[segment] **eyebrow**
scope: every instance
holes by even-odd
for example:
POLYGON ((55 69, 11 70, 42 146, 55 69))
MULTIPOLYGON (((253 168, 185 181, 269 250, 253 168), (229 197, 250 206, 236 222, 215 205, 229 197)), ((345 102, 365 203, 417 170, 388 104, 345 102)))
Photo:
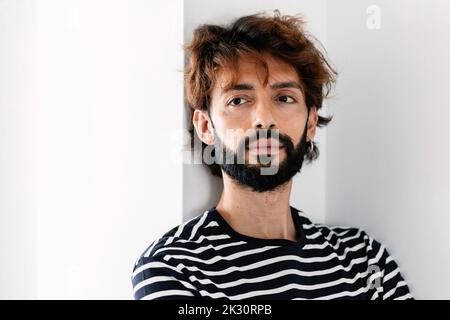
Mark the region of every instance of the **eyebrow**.
MULTIPOLYGON (((285 82, 279 82, 275 83, 270 86, 271 89, 276 89, 293 88, 298 89, 303 92, 301 85, 297 82, 293 81, 289 81, 285 82)), ((235 91, 252 90, 254 89, 254 86, 250 84, 246 83, 242 83, 238 84, 235 84, 235 85, 224 89, 222 93, 223 94, 227 93, 231 91, 235 91)))

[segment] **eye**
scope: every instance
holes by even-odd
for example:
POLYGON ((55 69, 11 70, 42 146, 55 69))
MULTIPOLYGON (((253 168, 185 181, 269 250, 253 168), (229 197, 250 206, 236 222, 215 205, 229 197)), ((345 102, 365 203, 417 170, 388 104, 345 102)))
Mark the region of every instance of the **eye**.
POLYGON ((238 98, 233 98, 228 104, 228 105, 235 106, 240 105, 246 102, 247 102, 249 101, 245 99, 240 97, 236 97, 238 98))
POLYGON ((288 103, 292 103, 296 101, 295 99, 290 96, 284 95, 283 96, 279 96, 278 98, 280 102, 288 103))

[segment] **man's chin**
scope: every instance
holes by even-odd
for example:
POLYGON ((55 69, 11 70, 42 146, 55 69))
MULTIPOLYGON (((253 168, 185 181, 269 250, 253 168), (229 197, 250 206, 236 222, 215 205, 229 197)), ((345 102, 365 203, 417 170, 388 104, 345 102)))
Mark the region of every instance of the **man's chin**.
POLYGON ((245 166, 248 168, 257 168, 255 169, 264 168, 274 168, 274 169, 278 168, 278 164, 266 163, 259 163, 255 164, 249 164, 245 166))
POLYGON ((252 158, 249 159, 251 160, 246 160, 245 164, 250 167, 262 167, 279 166, 279 165, 284 159, 284 157, 281 157, 277 155, 271 155, 269 156, 260 156, 252 158))

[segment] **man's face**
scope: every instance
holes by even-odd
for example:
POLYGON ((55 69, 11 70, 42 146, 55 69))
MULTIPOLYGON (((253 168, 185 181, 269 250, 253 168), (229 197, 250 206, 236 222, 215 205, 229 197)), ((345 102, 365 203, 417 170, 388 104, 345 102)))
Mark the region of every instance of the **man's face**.
POLYGON ((260 192, 272 190, 290 180, 300 169, 307 149, 306 140, 306 123, 308 112, 304 97, 300 88, 300 79, 294 68, 287 64, 268 55, 265 55, 269 73, 268 84, 264 86, 264 69, 252 59, 243 57, 239 59, 237 83, 231 88, 224 88, 230 74, 220 73, 211 95, 211 116, 214 127, 214 144, 217 150, 234 153, 234 163, 219 164, 224 172, 240 184, 248 186, 254 191, 260 192), (276 170, 267 170, 268 174, 261 174, 261 168, 276 168, 276 170), (244 163, 236 161, 238 153, 244 159, 244 163))

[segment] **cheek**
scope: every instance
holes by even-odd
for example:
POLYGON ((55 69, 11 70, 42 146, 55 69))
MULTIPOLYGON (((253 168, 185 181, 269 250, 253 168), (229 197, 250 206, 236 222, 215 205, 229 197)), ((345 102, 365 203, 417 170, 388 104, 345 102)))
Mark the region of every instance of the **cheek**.
POLYGON ((235 114, 229 114, 225 115, 222 119, 222 122, 224 129, 246 130, 250 128, 251 128, 251 119, 250 121, 251 116, 241 111, 238 115, 237 111, 235 114))
POLYGON ((244 142, 245 136, 242 130, 229 128, 227 128, 219 133, 221 138, 227 148, 233 150, 233 151, 237 151, 239 145, 244 142))
POLYGON ((301 117, 295 120, 291 119, 285 126, 280 129, 280 132, 290 137, 294 145, 297 145, 301 140, 305 127, 306 121, 306 117, 301 117))
POLYGON ((238 145, 243 142, 246 136, 245 134, 249 127, 246 126, 245 121, 238 119, 234 119, 231 117, 222 117, 220 121, 216 126, 216 129, 221 139, 225 143, 226 147, 233 150, 237 150, 238 145))

